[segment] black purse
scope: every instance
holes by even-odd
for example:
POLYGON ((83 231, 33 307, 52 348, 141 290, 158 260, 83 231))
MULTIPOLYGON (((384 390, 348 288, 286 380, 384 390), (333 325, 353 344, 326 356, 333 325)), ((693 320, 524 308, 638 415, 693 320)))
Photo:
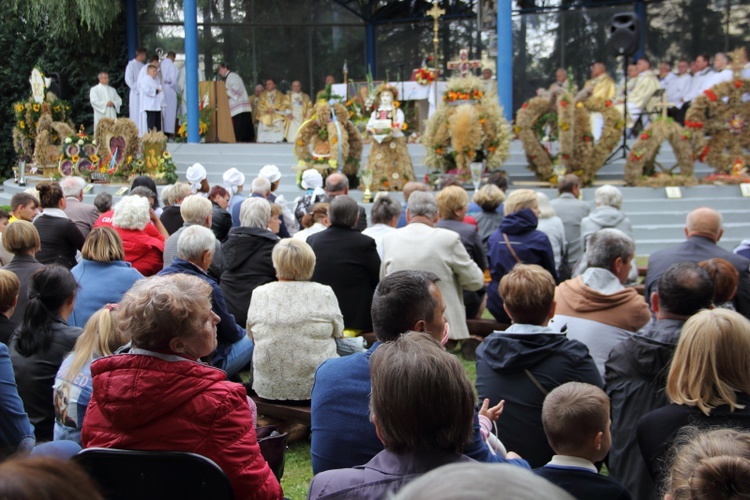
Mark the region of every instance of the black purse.
POLYGON ((273 425, 256 427, 256 434, 261 453, 279 482, 281 481, 284 471, 288 437, 287 433, 280 434, 273 425))

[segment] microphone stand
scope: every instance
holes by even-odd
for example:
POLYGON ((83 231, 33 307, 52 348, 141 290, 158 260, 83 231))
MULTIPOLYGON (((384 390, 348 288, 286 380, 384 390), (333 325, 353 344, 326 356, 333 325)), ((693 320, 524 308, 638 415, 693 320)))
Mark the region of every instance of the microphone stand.
POLYGON ((623 68, 625 77, 624 94, 624 122, 623 129, 622 144, 610 154, 604 164, 609 164, 618 157, 618 153, 622 152, 621 159, 627 160, 627 156, 630 151, 630 149, 626 142, 627 138, 627 117, 628 113, 627 106, 628 89, 627 85, 628 81, 628 76, 627 71, 629 58, 627 54, 624 55, 623 68))

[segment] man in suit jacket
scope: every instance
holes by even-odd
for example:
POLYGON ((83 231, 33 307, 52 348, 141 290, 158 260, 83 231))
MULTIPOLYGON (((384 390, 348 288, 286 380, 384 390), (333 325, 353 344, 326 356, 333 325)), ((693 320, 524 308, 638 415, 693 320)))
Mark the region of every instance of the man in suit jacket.
POLYGON ((336 295, 344 320, 345 329, 372 332, 371 308, 372 298, 379 281, 380 260, 375 241, 371 237, 363 235, 355 229, 358 218, 358 205, 354 199, 346 195, 339 195, 331 201, 329 212, 330 226, 324 230, 308 237, 307 242, 312 248, 316 256, 316 266, 311 280, 330 286, 336 295))
POLYGON ((582 219, 590 214, 590 205, 579 199, 580 193, 580 179, 574 174, 567 174, 560 178, 558 184, 559 197, 550 201, 550 205, 554 208, 557 216, 562 220, 565 232, 565 239, 567 243, 567 261, 572 269, 583 254, 580 238, 581 234, 580 228, 582 219))
POLYGON ((67 205, 64 211, 68 217, 74 222, 79 229, 85 239, 99 216, 99 212, 94 205, 83 203, 83 190, 86 184, 85 180, 81 177, 75 176, 64 177, 60 182, 60 185, 66 198, 67 205))
POLYGON ((456 340, 469 338, 463 299, 463 289, 474 291, 481 289, 484 284, 484 273, 471 258, 462 243, 458 233, 448 230, 435 227, 438 217, 438 207, 434 197, 430 192, 413 192, 409 199, 407 210, 408 225, 384 236, 383 241, 383 262, 381 268, 381 278, 395 271, 404 270, 416 270, 432 272, 440 278, 438 284, 447 306, 445 315, 450 325, 450 338, 456 340))
POLYGON ((723 233, 721 214, 712 208, 702 207, 693 210, 688 214, 685 229, 687 240, 681 244, 658 251, 651 255, 649 260, 645 286, 645 294, 648 299, 657 289, 657 284, 660 276, 674 263, 685 261, 697 263, 712 258, 722 258, 732 263, 739 273, 739 280, 737 292, 734 298, 734 304, 737 311, 746 317, 750 319, 750 260, 721 248, 717 244, 723 233))

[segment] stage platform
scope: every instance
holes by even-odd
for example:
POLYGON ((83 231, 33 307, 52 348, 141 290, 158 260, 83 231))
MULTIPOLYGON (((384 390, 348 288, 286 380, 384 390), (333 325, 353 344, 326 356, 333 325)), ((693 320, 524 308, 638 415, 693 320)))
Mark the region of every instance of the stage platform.
MULTIPOLYGON (((722 212, 725 224, 725 233, 719 245, 732 251, 742 239, 750 238, 750 198, 743 198, 738 186, 698 186, 691 188, 682 188, 682 199, 667 199, 664 189, 621 187, 625 160, 620 158, 600 170, 595 184, 613 183, 621 188, 624 197, 623 210, 631 218, 637 243, 636 255, 646 256, 658 249, 684 240, 685 215, 692 209, 701 206, 711 206, 722 212)), ((276 164, 282 172, 281 185, 277 193, 292 201, 303 192, 296 185, 296 163, 291 144, 178 144, 171 143, 168 147, 178 168, 179 179, 183 180, 186 169, 197 161, 206 168, 210 185, 221 184, 223 172, 233 166, 246 174, 246 189, 249 190, 251 182, 264 164, 276 164)), ((509 160, 502 167, 510 177, 512 190, 536 180, 534 174, 526 168, 527 163, 520 141, 513 141, 509 160)), ((429 169, 424 163, 425 154, 423 146, 411 143, 408 148, 412 158, 417 178, 422 179, 429 169)), ((7 205, 13 193, 24 190, 10 179, 5 181, 0 198, 0 204, 7 205)), ((676 161, 669 144, 665 143, 657 159, 663 166, 672 166, 676 161)), ((97 194, 106 190, 114 195, 121 186, 97 184, 84 198, 91 203, 97 194)), ((700 178, 714 172, 708 165, 697 163, 695 167, 696 176, 700 178)), ((583 198, 593 204, 595 187, 583 189, 583 198)), ((30 187, 42 179, 37 176, 26 176, 30 187)), ((557 194, 556 189, 539 189, 553 199, 557 194)), ((359 202, 362 198, 362 193, 354 188, 350 194, 359 202)), ((366 144, 362 162, 366 163, 370 147, 366 144)), ((392 198, 402 201, 402 193, 391 193, 392 198)), ((369 214, 370 204, 365 206, 369 214)))

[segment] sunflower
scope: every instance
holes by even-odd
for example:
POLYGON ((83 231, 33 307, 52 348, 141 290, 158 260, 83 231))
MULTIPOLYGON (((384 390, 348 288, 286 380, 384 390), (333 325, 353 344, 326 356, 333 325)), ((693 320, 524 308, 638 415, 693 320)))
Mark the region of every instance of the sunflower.
POLYGON ((89 158, 93 163, 97 163, 99 162, 99 158, 98 156, 94 154, 95 155, 91 155, 89 158))
POLYGON ((163 155, 163 159, 164 158, 166 159, 171 158, 171 155, 168 151, 164 151, 163 155))
POLYGON ((18 114, 24 110, 24 105, 22 104, 16 104, 15 109, 18 114))
POLYGON ((40 105, 36 103, 34 104, 33 104, 32 108, 34 112, 39 112, 41 107, 40 106, 40 105))
POLYGON ((71 160, 75 163, 77 163, 80 158, 79 155, 76 154, 71 157, 71 160))
POLYGON ((19 128, 23 130, 26 126, 24 121, 20 121, 19 124, 19 128))

